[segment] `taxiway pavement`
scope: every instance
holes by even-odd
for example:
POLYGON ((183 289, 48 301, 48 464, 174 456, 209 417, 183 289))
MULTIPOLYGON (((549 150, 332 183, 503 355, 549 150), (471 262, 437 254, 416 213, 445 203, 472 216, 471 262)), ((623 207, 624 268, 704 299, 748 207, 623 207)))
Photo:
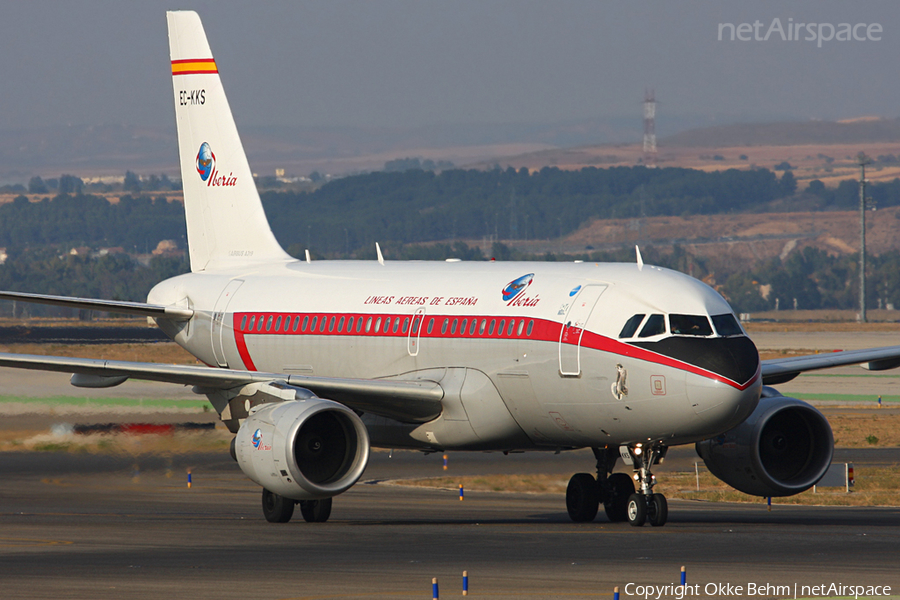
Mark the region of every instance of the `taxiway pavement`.
MULTIPOLYGON (((462 570, 469 571, 471 598, 611 598, 613 588, 632 583, 662 585, 678 583, 680 566, 686 565, 689 584, 702 584, 697 598, 725 597, 706 584, 816 585, 823 583, 900 586, 896 547, 900 538, 900 508, 837 508, 776 505, 770 513, 764 506, 671 501, 669 523, 660 529, 608 523, 602 515, 590 524, 572 524, 567 517, 563 498, 555 494, 468 493, 462 502, 456 490, 416 489, 385 484, 383 480, 397 477, 442 474, 439 455, 375 453, 362 483, 336 499, 329 523, 307 525, 300 516, 284 526, 266 523, 261 514, 259 488, 247 480, 230 458, 207 454, 154 458, 74 456, 49 453, 5 453, 0 468, 0 597, 13 598, 431 598, 431 577, 438 577, 444 598, 460 596, 462 570), (192 466, 193 488, 186 488, 185 469, 192 466)), ((562 472, 587 471, 582 455, 510 456, 455 454, 448 474, 497 472, 506 459, 546 472, 550 465, 562 472)))

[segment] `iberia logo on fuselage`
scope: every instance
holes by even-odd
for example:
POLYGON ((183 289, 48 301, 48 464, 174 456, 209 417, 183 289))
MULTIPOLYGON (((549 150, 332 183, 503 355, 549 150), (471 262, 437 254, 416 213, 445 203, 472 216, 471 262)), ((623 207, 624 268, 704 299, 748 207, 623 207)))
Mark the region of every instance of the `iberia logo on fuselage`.
POLYGON ((508 301, 512 300, 524 291, 532 282, 534 277, 534 273, 523 276, 511 282, 504 287, 502 291, 502 297, 504 301, 508 301))
POLYGON ((221 175, 217 172, 215 155, 207 142, 203 142, 200 147, 196 159, 196 169, 202 181, 206 182, 208 187, 226 186, 228 187, 236 185, 237 179, 231 172, 228 176, 221 175))

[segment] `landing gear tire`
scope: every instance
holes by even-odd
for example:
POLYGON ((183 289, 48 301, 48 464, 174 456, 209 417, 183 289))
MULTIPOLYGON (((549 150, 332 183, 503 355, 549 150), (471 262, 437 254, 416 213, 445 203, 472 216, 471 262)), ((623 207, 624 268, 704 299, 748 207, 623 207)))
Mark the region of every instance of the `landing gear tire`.
POLYGON ((263 489, 262 496, 262 501, 263 513, 267 521, 273 523, 285 523, 289 522, 293 514, 295 504, 294 500, 276 494, 266 489, 263 489))
POLYGON ((325 498, 327 499, 300 501, 300 507, 301 513, 305 521, 311 523, 323 523, 327 521, 330 516, 332 505, 332 498, 325 498))
POLYGON ((630 524, 635 527, 642 527, 646 521, 647 515, 647 498, 643 495, 638 493, 634 493, 628 498, 627 507, 627 517, 630 524))
POLYGON ((668 512, 666 497, 659 493, 654 493, 648 499, 648 520, 652 526, 656 527, 666 525, 668 512))
POLYGON ((592 522, 596 516, 599 508, 599 494, 597 482, 593 476, 587 473, 578 473, 573 475, 568 484, 566 494, 566 507, 571 520, 575 522, 592 522))
POLYGON ((633 481, 630 476, 624 473, 614 473, 609 476, 607 480, 609 489, 608 497, 604 499, 604 508, 608 519, 612 522, 623 522, 628 520, 627 511, 627 506, 629 498, 635 491, 635 487, 633 481))

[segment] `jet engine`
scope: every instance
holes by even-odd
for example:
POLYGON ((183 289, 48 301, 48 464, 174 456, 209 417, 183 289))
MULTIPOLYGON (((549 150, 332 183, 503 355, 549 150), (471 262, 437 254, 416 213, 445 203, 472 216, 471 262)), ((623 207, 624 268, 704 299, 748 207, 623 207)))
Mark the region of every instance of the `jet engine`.
POLYGON ((696 443, 696 450, 712 474, 738 490, 753 495, 765 497, 790 496, 804 491, 813 486, 825 473, 831 463, 833 452, 833 435, 830 425, 822 413, 805 402, 784 396, 772 388, 765 387, 757 409, 741 424, 722 435, 696 443))
POLYGON ((295 500, 312 500, 329 498, 344 492, 358 481, 366 467, 369 455, 369 439, 367 431, 360 418, 353 411, 341 404, 313 396, 305 399, 260 404, 250 409, 250 413, 237 432, 234 448, 235 457, 243 472, 252 480, 273 493, 295 500))

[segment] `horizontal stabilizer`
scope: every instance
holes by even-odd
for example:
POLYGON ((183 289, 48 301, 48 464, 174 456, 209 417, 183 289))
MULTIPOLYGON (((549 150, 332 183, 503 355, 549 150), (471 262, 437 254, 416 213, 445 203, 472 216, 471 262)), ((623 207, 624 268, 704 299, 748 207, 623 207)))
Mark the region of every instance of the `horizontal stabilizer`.
POLYGON ((193 310, 181 307, 157 305, 133 302, 91 299, 16 292, 0 291, 0 300, 9 300, 59 306, 80 309, 162 318, 179 321, 189 320, 194 314, 193 310))

